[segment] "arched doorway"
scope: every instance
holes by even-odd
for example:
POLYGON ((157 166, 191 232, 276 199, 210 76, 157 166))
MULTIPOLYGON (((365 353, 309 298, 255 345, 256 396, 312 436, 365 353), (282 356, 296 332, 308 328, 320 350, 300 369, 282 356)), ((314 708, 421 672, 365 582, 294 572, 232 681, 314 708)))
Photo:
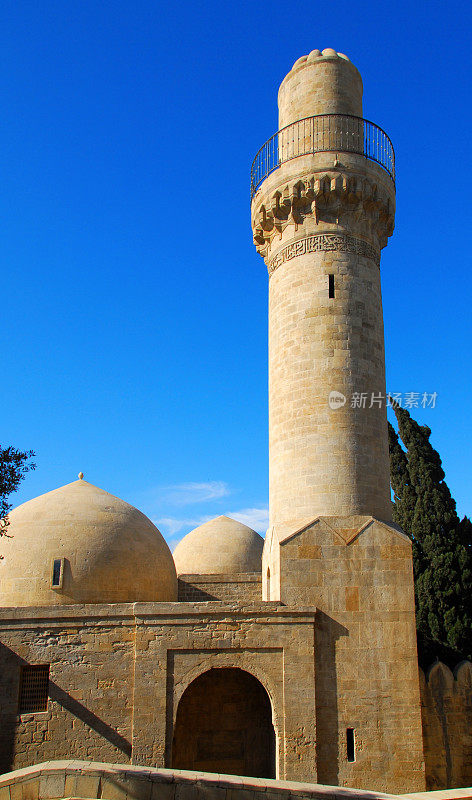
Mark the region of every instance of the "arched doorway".
POLYGON ((183 694, 178 706, 172 748, 172 767, 176 769, 186 769, 256 777, 275 778, 275 735, 272 719, 271 703, 266 691, 260 682, 246 671, 236 668, 215 668, 203 673, 190 684, 183 694))

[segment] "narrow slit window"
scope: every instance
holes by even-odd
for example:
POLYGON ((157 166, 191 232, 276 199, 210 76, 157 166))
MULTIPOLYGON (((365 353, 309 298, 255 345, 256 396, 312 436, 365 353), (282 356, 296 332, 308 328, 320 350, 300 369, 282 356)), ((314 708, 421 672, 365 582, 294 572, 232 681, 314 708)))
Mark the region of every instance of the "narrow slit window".
POLYGON ((335 297, 335 282, 334 278, 335 278, 334 274, 329 274, 328 279, 329 277, 329 298, 332 299, 335 297))
POLYGON ((21 668, 18 710, 18 714, 35 713, 47 711, 49 685, 49 664, 41 665, 26 665, 21 668))
POLYGON ((267 569, 266 591, 267 595, 266 599, 269 601, 271 598, 271 593, 270 595, 271 587, 271 583, 270 568, 267 569))
POLYGON ((60 589, 63 585, 63 578, 64 558, 54 559, 52 569, 52 580, 51 587, 55 589, 60 589))
POLYGON ((347 728, 346 733, 347 754, 347 758, 348 762, 355 762, 355 730, 352 728, 347 728))

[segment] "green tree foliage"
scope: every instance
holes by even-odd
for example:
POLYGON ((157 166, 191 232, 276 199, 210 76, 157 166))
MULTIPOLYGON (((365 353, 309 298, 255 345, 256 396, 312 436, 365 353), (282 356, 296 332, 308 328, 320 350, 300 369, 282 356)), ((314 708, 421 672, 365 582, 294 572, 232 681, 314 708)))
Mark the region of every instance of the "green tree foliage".
POLYGON ((8 514, 11 509, 11 505, 8 501, 10 494, 17 490, 26 473, 35 468, 35 464, 30 460, 35 455, 33 451, 20 451, 10 446, 3 448, 0 445, 0 536, 6 535, 8 524, 8 514))
POLYGON ((406 410, 396 405, 394 409, 398 424, 398 434, 389 423, 389 441, 392 489, 394 494, 394 519, 412 539, 415 586, 416 614, 420 660, 425 661, 437 657, 449 662, 472 657, 472 524, 467 517, 460 521, 456 511, 456 504, 445 481, 440 457, 429 441, 431 430, 426 426, 419 425, 406 410))

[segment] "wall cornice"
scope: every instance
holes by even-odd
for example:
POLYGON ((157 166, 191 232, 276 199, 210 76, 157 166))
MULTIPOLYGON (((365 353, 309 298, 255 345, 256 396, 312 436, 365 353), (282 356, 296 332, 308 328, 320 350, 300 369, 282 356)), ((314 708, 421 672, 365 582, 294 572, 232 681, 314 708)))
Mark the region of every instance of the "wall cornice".
MULTIPOLYGON (((269 271, 286 239, 309 237, 324 235, 345 235, 345 243, 353 239, 362 239, 373 248, 372 256, 385 246, 394 228, 394 199, 384 186, 375 182, 368 177, 339 172, 326 171, 292 179, 276 186, 269 179, 265 190, 263 185, 253 201, 252 222, 255 247, 268 263, 269 271)), ((347 244, 343 244, 340 249, 348 249, 347 244)), ((323 249, 320 243, 314 249, 323 249)))

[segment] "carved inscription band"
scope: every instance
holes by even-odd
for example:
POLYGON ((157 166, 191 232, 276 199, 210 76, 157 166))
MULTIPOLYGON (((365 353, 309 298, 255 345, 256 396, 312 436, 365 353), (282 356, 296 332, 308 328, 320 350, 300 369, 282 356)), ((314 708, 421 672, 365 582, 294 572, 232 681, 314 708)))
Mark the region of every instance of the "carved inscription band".
POLYGON ((316 234, 297 241, 285 247, 270 260, 268 266, 269 276, 283 263, 301 255, 312 252, 327 251, 332 251, 349 252, 375 260, 379 265, 380 261, 380 253, 371 245, 363 240, 359 239, 347 234, 316 234))

